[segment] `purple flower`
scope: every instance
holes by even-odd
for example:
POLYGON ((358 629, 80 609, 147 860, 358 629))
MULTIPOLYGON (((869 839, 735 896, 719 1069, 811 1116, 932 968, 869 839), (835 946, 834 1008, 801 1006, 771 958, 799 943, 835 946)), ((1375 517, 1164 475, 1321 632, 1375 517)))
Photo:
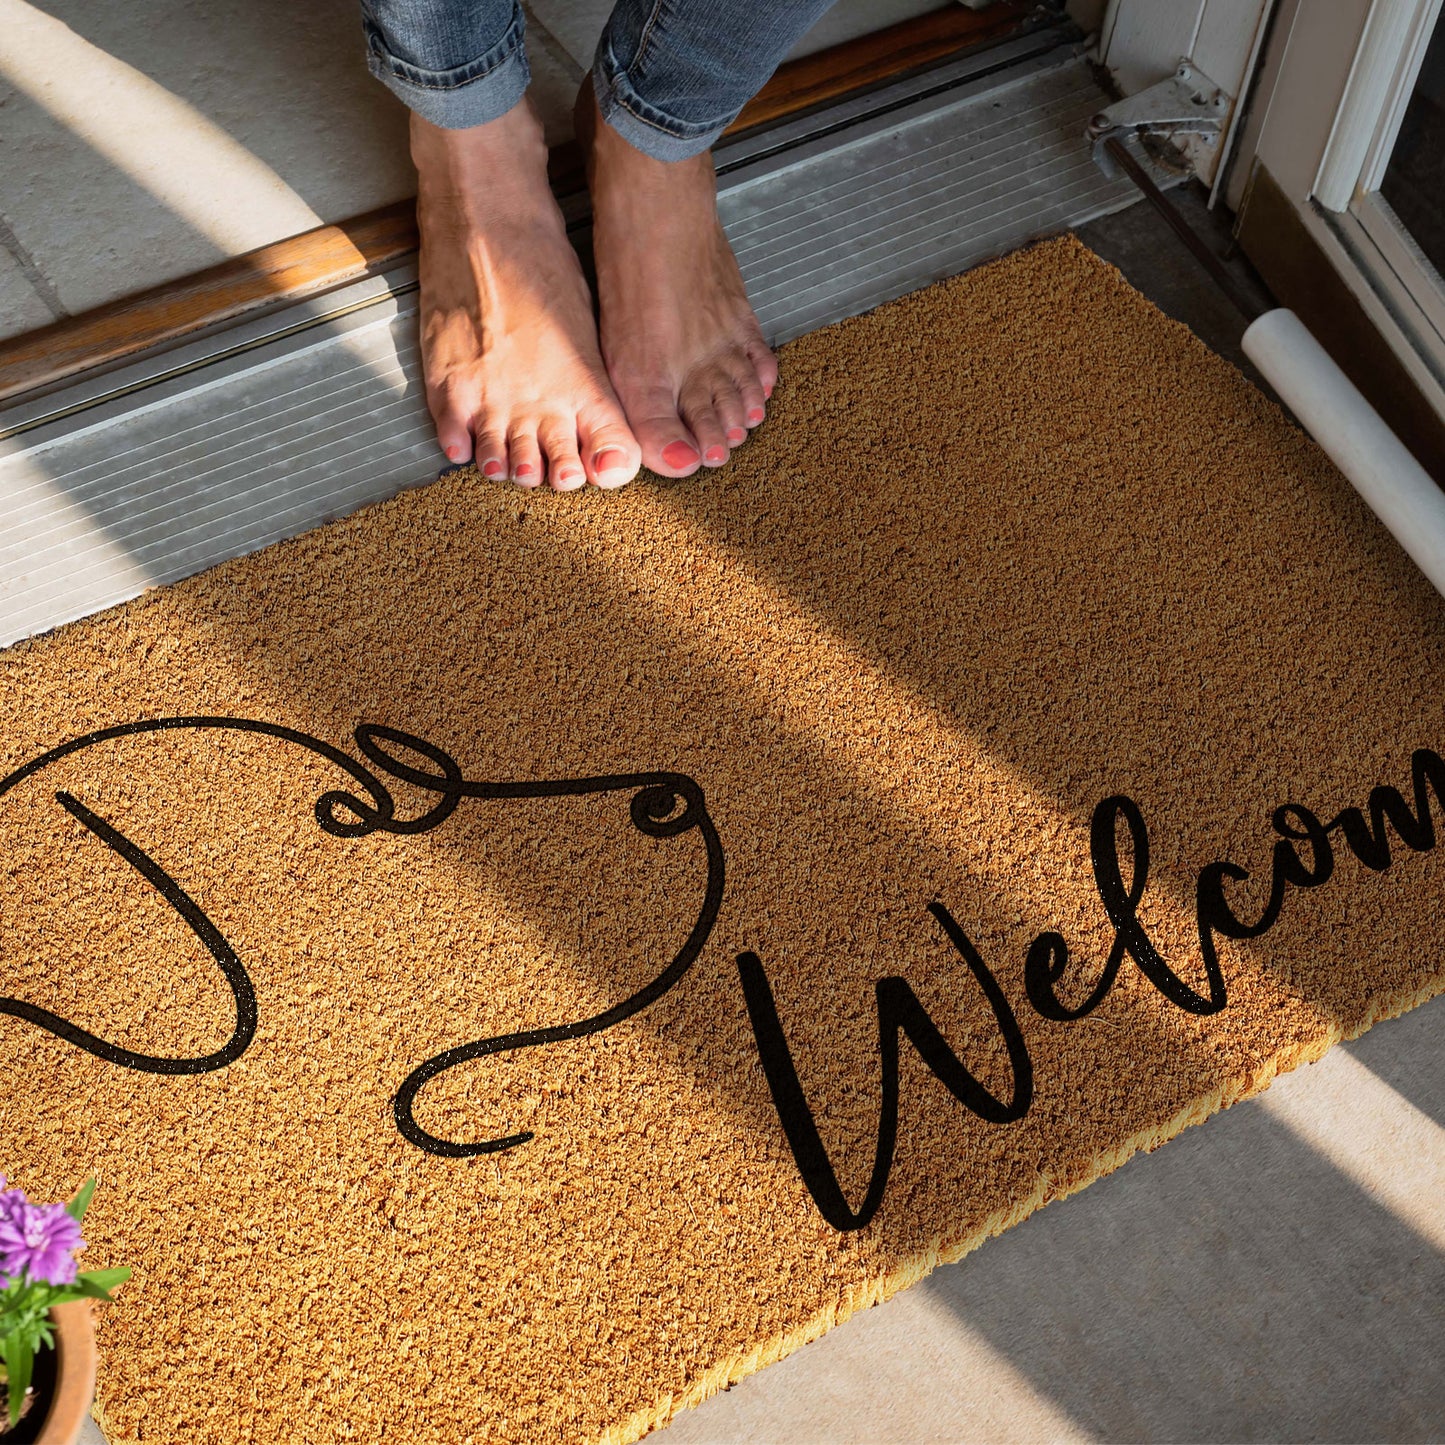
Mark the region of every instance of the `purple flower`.
POLYGON ((0 1274, 16 1278, 24 1275, 32 1282, 43 1282, 56 1286, 73 1283, 77 1274, 77 1266, 71 1252, 82 1245, 79 1225, 68 1213, 63 1204, 36 1205, 12 1198, 21 1191, 10 1191, 0 1212, 0 1274))
POLYGON ((12 1218, 17 1208, 26 1204, 26 1196, 23 1190, 17 1189, 5 1190, 6 1177, 0 1173, 0 1222, 12 1218))

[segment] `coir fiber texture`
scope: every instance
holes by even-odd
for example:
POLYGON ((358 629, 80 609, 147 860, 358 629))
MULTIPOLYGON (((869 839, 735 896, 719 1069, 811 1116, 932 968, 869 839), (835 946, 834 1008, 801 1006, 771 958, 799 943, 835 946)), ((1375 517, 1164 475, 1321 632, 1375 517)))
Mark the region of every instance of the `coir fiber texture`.
POLYGON ((1 658, 0 1168, 41 1198, 98 1177, 86 1263, 136 1268, 100 1321, 102 1414, 115 1442, 629 1440, 1102 1173, 1440 988, 1445 974, 1445 847, 1435 847, 1445 780, 1444 607, 1317 449, 1253 388, 1074 241, 1048 243, 790 345, 770 419, 725 472, 605 494, 527 495, 461 474, 26 645, 1 658))

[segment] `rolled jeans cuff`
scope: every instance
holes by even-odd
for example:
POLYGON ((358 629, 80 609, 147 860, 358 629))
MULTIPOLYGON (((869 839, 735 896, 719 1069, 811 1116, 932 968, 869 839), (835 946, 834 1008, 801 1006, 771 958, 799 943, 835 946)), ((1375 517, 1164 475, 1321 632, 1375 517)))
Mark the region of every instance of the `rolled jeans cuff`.
POLYGON ((423 119, 446 129, 460 129, 481 125, 502 116, 521 100, 531 78, 524 45, 525 23, 518 8, 515 19, 501 40, 480 56, 460 66, 441 71, 429 70, 400 59, 387 49, 378 28, 367 24, 369 71, 423 119))
POLYGON ((594 60, 592 76, 597 106, 602 119, 628 143, 648 156, 664 161, 685 160, 708 150, 736 116, 731 114, 710 122, 689 122, 676 119, 648 104, 634 89, 624 68, 617 63, 604 35, 594 60))

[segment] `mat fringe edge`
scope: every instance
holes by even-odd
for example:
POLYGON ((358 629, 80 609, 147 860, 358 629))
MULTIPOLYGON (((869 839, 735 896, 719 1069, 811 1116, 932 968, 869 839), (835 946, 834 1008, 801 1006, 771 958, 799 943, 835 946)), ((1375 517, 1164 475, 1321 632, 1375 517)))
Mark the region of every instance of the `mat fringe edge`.
POLYGON ((1350 1032, 1332 1023, 1323 1037, 1275 1054, 1251 1076, 1234 1079, 1196 1100, 1164 1123, 1141 1130, 1091 1160, 1074 1180, 1058 1181, 1041 1172, 1038 1187, 1025 1199, 991 1216, 970 1233, 954 1239, 941 1239, 905 1266, 855 1287, 799 1327, 708 1369, 682 1393, 660 1395, 653 1403, 597 1437, 598 1445, 630 1445, 672 1421, 677 1415, 817 1339, 858 1312, 884 1302, 898 1292, 918 1282, 940 1266, 956 1262, 993 1237, 1018 1224, 1045 1205, 1062 1200, 1111 1173, 1140 1152, 1151 1152, 1184 1131, 1233 1105, 1264 1092, 1277 1077, 1323 1057, 1334 1045, 1358 1038, 1379 1022, 1401 1016, 1445 992, 1445 976, 1442 972, 1412 992, 1374 1001, 1364 1021, 1350 1032))

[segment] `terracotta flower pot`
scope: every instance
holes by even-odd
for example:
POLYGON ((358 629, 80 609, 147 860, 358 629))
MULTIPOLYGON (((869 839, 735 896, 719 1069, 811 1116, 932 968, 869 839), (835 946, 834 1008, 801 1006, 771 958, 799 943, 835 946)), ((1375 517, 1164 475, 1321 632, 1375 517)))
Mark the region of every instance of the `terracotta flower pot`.
POLYGON ((96 1377, 96 1355, 90 1300, 79 1300, 53 1307, 51 1314, 55 1329, 57 1360, 56 1382, 43 1425, 37 1438, 37 1445, 75 1445, 93 1400, 96 1377))

